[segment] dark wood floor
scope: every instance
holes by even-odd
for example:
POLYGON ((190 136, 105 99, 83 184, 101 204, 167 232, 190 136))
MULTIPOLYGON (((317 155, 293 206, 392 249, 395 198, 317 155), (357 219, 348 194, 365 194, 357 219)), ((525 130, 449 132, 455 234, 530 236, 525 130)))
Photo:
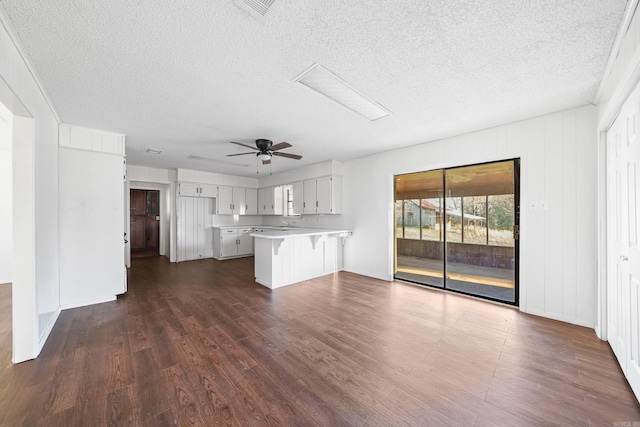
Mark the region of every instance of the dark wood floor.
POLYGON ((133 259, 128 294, 115 302, 63 311, 38 359, 13 366, 8 362, 6 345, 2 345, 0 380, 0 426, 198 425, 356 425, 448 425, 457 426, 584 425, 611 426, 618 422, 640 421, 640 408, 618 368, 608 344, 597 340, 593 330, 522 314, 513 308, 401 283, 387 283, 345 272, 271 291, 253 282, 252 258, 223 261, 207 260, 170 264, 164 257, 133 259))

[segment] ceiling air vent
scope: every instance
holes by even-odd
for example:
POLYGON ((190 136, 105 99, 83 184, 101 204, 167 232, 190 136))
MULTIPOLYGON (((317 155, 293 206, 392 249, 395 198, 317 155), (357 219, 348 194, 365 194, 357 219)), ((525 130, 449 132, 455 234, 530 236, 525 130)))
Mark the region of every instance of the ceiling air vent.
POLYGON ((259 20, 263 20, 275 10, 277 5, 281 2, 278 0, 234 0, 234 2, 237 6, 246 11, 259 20))

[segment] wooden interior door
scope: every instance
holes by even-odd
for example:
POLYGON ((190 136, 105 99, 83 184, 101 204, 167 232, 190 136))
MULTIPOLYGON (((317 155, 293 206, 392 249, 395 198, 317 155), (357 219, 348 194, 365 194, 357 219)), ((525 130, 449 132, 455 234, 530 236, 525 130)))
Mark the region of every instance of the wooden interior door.
POLYGON ((159 191, 155 190, 146 190, 130 189, 130 224, 131 246, 131 252, 136 254, 159 255, 159 191))

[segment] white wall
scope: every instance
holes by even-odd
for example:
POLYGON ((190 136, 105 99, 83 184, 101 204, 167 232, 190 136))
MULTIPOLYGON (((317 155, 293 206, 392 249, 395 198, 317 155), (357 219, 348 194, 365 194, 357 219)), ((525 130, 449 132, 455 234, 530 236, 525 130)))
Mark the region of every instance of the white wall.
POLYGON ((520 251, 520 309, 526 312, 592 327, 595 323, 596 282, 595 277, 595 217, 596 203, 595 128, 596 112, 592 105, 399 150, 344 162, 344 211, 354 215, 345 225, 352 221, 354 234, 347 242, 345 256, 345 270, 387 280, 393 277, 393 176, 397 174, 521 157, 521 228, 520 251), (528 202, 546 200, 550 208, 546 211, 527 210, 528 202))
MULTIPOLYGON (((254 178, 236 176, 209 172, 184 169, 168 169, 154 168, 130 164, 127 164, 127 179, 131 188, 155 188, 159 185, 167 191, 168 206, 167 217, 170 218, 168 230, 169 234, 170 262, 177 262, 177 225, 175 212, 177 212, 176 202, 177 182, 179 181, 254 188, 258 188, 258 180, 254 178)), ((262 225, 262 216, 216 215, 212 215, 211 224, 216 225, 262 225)))
POLYGON ((58 194, 58 116, 21 47, 4 10, 0 7, 0 101, 14 114, 13 133, 13 227, 14 233, 13 248, 14 261, 13 266, 13 361, 17 363, 35 357, 40 351, 59 313, 58 194))
POLYGON ((124 144, 124 136, 117 134, 63 124, 60 128, 60 190, 60 303, 63 308, 71 308, 113 300, 125 291, 124 228, 124 203, 123 192, 125 187, 124 144))
MULTIPOLYGON (((596 319, 595 225, 596 197, 596 135, 595 131, 596 111, 593 105, 565 111, 481 131, 348 161, 342 162, 343 188, 343 215, 303 216, 301 225, 353 229, 353 236, 347 239, 345 247, 345 270, 385 280, 393 279, 393 176, 399 174, 513 158, 521 158, 521 207, 520 272, 520 307, 522 311, 586 326, 593 327, 596 319), (548 211, 527 210, 528 202, 546 200, 549 207, 548 211)), ((301 180, 315 174, 328 175, 337 165, 323 164, 274 176, 261 180, 260 185, 273 185, 301 180)), ((264 220, 266 224, 282 220, 278 217, 264 220)))
POLYGON ((12 231, 13 227, 12 222, 12 141, 11 131, 13 119, 13 115, 0 102, 0 284, 12 282, 12 258, 13 246, 12 231))

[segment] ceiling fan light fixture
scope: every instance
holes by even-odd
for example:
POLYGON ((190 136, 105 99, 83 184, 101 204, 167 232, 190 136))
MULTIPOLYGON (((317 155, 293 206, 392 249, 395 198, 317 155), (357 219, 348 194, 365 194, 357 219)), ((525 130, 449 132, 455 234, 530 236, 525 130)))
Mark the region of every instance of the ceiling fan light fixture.
POLYGON ((268 153, 258 153, 257 156, 259 160, 265 161, 270 160, 272 156, 268 153))

